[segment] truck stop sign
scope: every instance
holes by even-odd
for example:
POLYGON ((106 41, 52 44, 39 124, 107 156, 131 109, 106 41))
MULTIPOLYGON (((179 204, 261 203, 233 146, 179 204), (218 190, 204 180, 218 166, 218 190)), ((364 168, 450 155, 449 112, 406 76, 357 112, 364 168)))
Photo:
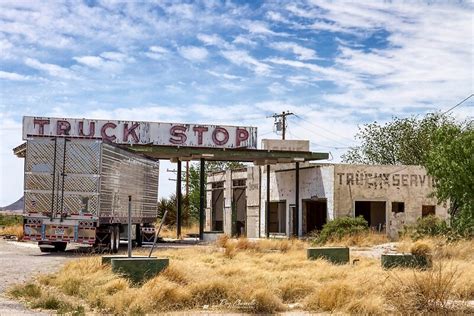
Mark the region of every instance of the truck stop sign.
POLYGON ((23 121, 23 139, 25 140, 29 137, 64 137, 98 139, 118 144, 148 144, 170 146, 207 147, 222 148, 240 148, 257 149, 257 128, 253 127, 173 123, 130 121, 63 118, 51 118, 24 116, 23 121))

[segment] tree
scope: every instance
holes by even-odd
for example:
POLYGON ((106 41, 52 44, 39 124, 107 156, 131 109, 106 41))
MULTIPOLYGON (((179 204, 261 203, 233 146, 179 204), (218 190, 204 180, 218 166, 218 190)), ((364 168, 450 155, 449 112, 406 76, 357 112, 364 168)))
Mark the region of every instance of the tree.
POLYGON ((440 202, 449 202, 453 228, 463 235, 474 235, 474 133, 472 123, 458 123, 450 116, 435 113, 429 114, 422 118, 412 117, 404 119, 395 118, 391 121, 381 125, 376 122, 368 124, 361 128, 355 137, 361 139, 361 145, 350 150, 342 156, 344 162, 350 163, 379 164, 395 165, 399 164, 424 166, 429 174, 436 179, 434 194, 440 202))
POLYGON ((455 120, 451 117, 436 113, 429 114, 420 119, 415 116, 407 118, 396 118, 382 125, 376 122, 364 125, 360 128, 355 137, 361 141, 361 145, 351 149, 341 157, 343 162, 350 163, 372 164, 395 165, 424 165, 428 154, 433 145, 432 137, 435 131, 444 126, 456 126, 455 120))
MULTIPOLYGON (((172 194, 169 198, 162 197, 158 202, 158 218, 161 220, 163 217, 165 212, 168 211, 164 224, 168 226, 176 226, 177 214, 177 202, 176 195, 172 194)), ((186 226, 191 222, 190 213, 187 208, 188 202, 186 198, 187 197, 183 197, 183 208, 182 217, 183 225, 186 226)))
POLYGON ((433 146, 427 156, 425 166, 427 170, 436 180, 435 194, 439 201, 444 202, 450 201, 450 212, 453 219, 452 223, 460 234, 474 236, 474 130, 472 122, 457 126, 443 126, 435 131, 432 138, 433 146))

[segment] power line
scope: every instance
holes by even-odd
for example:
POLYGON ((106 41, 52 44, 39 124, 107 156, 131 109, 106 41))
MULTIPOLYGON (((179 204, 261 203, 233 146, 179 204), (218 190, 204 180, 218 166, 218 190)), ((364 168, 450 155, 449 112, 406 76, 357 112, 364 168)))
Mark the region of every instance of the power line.
MULTIPOLYGON (((341 142, 337 140, 323 135, 317 134, 314 131, 307 128, 300 124, 297 124, 297 125, 311 133, 319 137, 322 137, 334 142, 338 143, 343 146, 340 148, 349 148, 354 147, 341 142)), ((332 147, 330 148, 334 148, 336 147, 332 147)), ((328 147, 330 146, 325 146, 328 147)))
MULTIPOLYGON (((321 147, 330 148, 338 150, 341 149, 349 149, 354 147, 339 147, 324 145, 315 143, 310 141, 310 144, 316 146, 321 147)), ((288 130, 287 132, 292 136, 297 139, 302 140, 300 137, 296 136, 293 134, 288 130)))
POLYGON ((296 114, 295 115, 296 117, 300 119, 317 128, 319 128, 331 134, 340 138, 342 138, 350 141, 354 141, 354 140, 344 136, 338 134, 321 126, 317 125, 306 119, 296 114))
POLYGON ((449 109, 442 113, 440 114, 443 115, 451 111, 462 104, 469 99, 474 96, 474 94, 472 94, 470 95, 455 105, 449 109))

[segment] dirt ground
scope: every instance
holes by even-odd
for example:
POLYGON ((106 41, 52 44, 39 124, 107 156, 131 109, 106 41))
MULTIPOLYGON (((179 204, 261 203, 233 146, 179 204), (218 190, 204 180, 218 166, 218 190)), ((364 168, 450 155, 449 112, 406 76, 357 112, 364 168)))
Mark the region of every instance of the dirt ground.
POLYGON ((70 251, 62 254, 52 254, 41 253, 37 245, 32 243, 9 241, 0 239, 0 315, 49 315, 35 311, 31 311, 17 301, 13 301, 5 297, 5 291, 14 284, 25 282, 29 280, 35 275, 39 273, 48 273, 57 270, 65 262, 78 256, 70 251))
MULTIPOLYGON (((68 250, 64 253, 41 253, 36 243, 11 241, 0 238, 0 316, 13 315, 49 315, 51 314, 29 310, 22 303, 8 299, 5 295, 6 290, 15 284, 20 284, 32 279, 35 275, 43 273, 50 273, 58 270, 66 261, 79 258, 82 256, 87 255, 87 251, 81 251, 76 247, 68 246, 68 250)), ((194 246, 195 241, 177 244, 172 243, 158 244, 156 248, 177 248, 190 247, 194 246)), ((122 250, 124 250, 127 245, 122 245, 122 250)))

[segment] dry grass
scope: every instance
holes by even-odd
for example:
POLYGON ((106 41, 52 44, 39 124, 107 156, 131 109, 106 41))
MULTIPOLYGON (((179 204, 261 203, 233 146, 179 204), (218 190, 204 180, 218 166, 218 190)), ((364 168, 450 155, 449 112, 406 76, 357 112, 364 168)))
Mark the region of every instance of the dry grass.
MULTIPOLYGON (((174 239, 176 239, 177 235, 177 232, 176 227, 172 226, 163 226, 161 231, 160 233, 160 237, 174 239)), ((189 234, 199 234, 199 224, 194 224, 190 226, 183 226, 181 230, 182 237, 186 237, 189 234)), ((157 229, 159 225, 160 224, 158 224, 157 229)))
POLYGON ((334 246, 346 246, 350 247, 352 246, 367 247, 387 243, 391 241, 386 234, 370 231, 369 232, 361 233, 353 235, 347 235, 340 239, 336 239, 330 240, 325 245, 334 246))
POLYGON ((333 265, 323 260, 310 261, 306 259, 306 243, 299 240, 266 240, 252 241, 244 239, 231 239, 223 237, 215 246, 160 250, 156 255, 170 258, 170 267, 158 276, 139 286, 135 286, 111 272, 109 267, 100 265, 100 257, 91 257, 69 262, 57 274, 39 278, 36 285, 40 288, 53 289, 47 293, 56 293, 85 302, 95 313, 128 314, 141 314, 174 311, 230 311, 260 313, 267 313, 290 310, 289 304, 296 304, 306 311, 365 314, 399 313, 403 314, 462 311, 449 304, 447 300, 474 300, 473 241, 468 241, 455 245, 460 249, 450 250, 432 248, 436 260, 434 269, 426 271, 414 271, 410 269, 395 269, 387 272, 381 268, 379 260, 361 257, 357 265, 333 265), (470 251, 466 254, 459 251, 468 247, 470 251))
POLYGON ((0 229, 0 236, 14 236, 18 239, 16 240, 22 240, 24 235, 23 225, 21 224, 16 224, 12 226, 8 226, 1 228, 0 229))

